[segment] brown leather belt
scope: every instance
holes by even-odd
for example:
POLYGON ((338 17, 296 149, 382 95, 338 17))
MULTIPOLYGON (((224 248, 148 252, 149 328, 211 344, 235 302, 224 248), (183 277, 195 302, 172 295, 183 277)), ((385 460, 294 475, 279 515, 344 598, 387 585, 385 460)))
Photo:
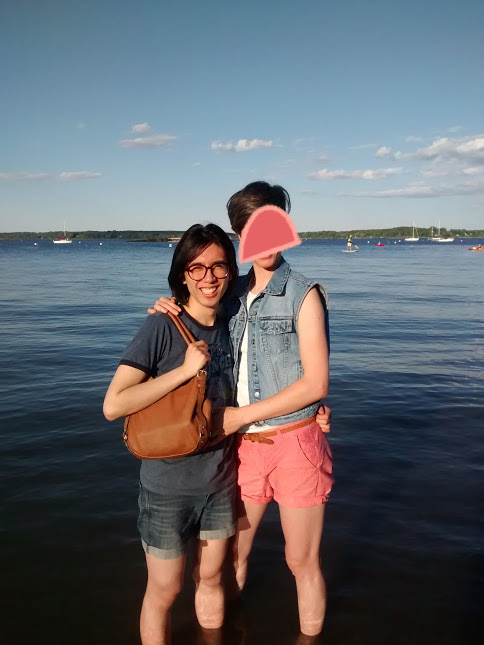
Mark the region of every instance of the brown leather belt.
POLYGON ((316 415, 313 416, 280 429, 258 432, 249 432, 242 434, 242 439, 254 442, 270 444, 274 444, 274 440, 267 438, 269 437, 287 433, 310 424, 316 419, 316 415))

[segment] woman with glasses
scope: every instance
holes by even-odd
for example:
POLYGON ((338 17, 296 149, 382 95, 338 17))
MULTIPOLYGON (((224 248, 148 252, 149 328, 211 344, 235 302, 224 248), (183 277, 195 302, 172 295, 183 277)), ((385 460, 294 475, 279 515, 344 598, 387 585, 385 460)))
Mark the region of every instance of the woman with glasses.
MULTIPOLYGON (((194 569, 196 615, 202 627, 217 628, 222 625, 224 613, 224 597, 221 581, 221 571, 226 552, 228 538, 235 534, 236 522, 235 506, 236 468, 232 439, 229 438, 197 454, 175 459, 141 460, 138 526, 146 558, 148 578, 140 619, 142 645, 158 645, 170 642, 170 610, 182 587, 188 542, 193 538, 198 539, 198 555, 194 569)), ((125 351, 105 397, 103 412, 109 421, 134 413, 150 405, 192 377, 202 368, 207 369, 207 395, 215 409, 233 405, 233 362, 227 325, 216 317, 218 305, 237 280, 238 272, 233 244, 221 228, 213 224, 203 225, 197 224, 187 230, 176 247, 168 279, 173 295, 183 306, 180 316, 198 341, 187 346, 169 317, 163 314, 149 315, 125 351)))

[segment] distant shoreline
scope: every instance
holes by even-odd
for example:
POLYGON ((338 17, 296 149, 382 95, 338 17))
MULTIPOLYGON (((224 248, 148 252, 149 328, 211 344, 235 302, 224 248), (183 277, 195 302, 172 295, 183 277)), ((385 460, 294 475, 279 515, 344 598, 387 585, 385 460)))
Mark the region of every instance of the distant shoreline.
MULTIPOLYGON (((138 242, 175 242, 180 238, 184 231, 167 230, 157 231, 127 230, 125 231, 110 230, 106 231, 67 231, 67 236, 73 240, 104 240, 113 239, 138 242)), ((351 235, 353 240, 382 238, 387 239, 398 239, 412 236, 412 227, 402 227, 383 229, 357 229, 345 231, 319 231, 299 232, 300 239, 346 239, 351 235)), ((0 240, 4 241, 41 240, 52 240, 60 236, 59 231, 49 231, 47 232, 10 232, 0 233, 0 240)), ((484 230, 454 229, 440 229, 441 237, 468 238, 484 237, 484 230)), ((432 228, 419 228, 419 238, 424 239, 430 237, 432 233, 432 228)), ((231 232, 227 233, 234 242, 238 238, 231 232)), ((436 233, 436 227, 434 227, 434 236, 436 233)))

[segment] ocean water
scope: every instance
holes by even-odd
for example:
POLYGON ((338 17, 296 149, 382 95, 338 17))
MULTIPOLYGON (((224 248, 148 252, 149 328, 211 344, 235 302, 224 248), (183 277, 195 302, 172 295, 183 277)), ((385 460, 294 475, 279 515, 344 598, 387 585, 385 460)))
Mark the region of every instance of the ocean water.
MULTIPOLYGON (((336 645, 424 644, 459 645, 478 643, 483 596, 484 344, 484 253, 467 252, 470 241, 447 244, 388 242, 384 248, 361 240, 358 254, 343 254, 344 242, 313 240, 285 253, 294 268, 324 284, 330 296, 331 380, 328 400, 334 415, 330 440, 334 455, 336 483, 326 513, 321 555, 328 589, 328 610, 323 636, 313 641, 299 639, 294 581, 286 567, 277 507, 270 507, 256 539, 243 604, 229 611, 223 632, 207 637, 198 630, 193 611, 193 588, 189 579, 173 611, 174 644, 203 643, 259 645, 315 642, 336 645)), ((2 456, 1 515, 2 592, 0 638, 2 645, 29 645, 35 642, 132 645, 138 642, 138 615, 145 584, 145 564, 136 528, 138 461, 123 448, 121 422, 108 423, 102 415, 102 400, 120 355, 144 318, 147 306, 168 290, 167 275, 173 251, 167 244, 140 244, 105 240, 58 246, 49 241, 0 243, 0 394, 2 456)))

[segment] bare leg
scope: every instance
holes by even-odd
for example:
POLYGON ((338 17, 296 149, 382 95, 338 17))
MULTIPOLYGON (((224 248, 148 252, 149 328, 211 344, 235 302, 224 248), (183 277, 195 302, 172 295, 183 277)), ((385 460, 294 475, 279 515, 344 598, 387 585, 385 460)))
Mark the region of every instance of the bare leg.
POLYGON ((182 587, 185 562, 185 556, 169 560, 163 560, 158 558, 146 553, 146 559, 148 571, 148 580, 140 617, 140 632, 142 645, 169 645, 171 638, 170 612, 173 604, 182 587))
POLYGON ((246 580, 248 559, 252 546, 256 532, 266 510, 268 504, 256 504, 240 501, 241 509, 239 516, 237 531, 234 542, 233 554, 236 586, 240 592, 244 587, 246 580))
POLYGON ((326 588, 320 565, 319 554, 323 525, 325 504, 306 508, 294 508, 280 507, 281 522, 286 542, 286 561, 296 580, 300 624, 301 632, 306 635, 313 636, 321 633, 326 607, 326 588))
POLYGON ((194 567, 193 576, 196 584, 195 599, 195 610, 199 623, 203 628, 216 629, 222 626, 224 617, 224 592, 222 584, 222 567, 226 555, 228 539, 218 539, 216 540, 203 540, 199 542, 198 557, 197 562, 194 567))

